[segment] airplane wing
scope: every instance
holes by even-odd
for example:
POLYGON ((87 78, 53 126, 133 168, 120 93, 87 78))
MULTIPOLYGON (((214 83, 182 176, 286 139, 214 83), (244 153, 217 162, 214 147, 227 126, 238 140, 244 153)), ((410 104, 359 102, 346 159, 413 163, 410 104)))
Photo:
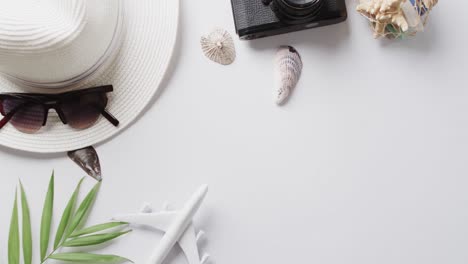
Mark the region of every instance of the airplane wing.
POLYGON ((184 233, 179 240, 178 243, 180 247, 184 253, 187 259, 189 264, 200 264, 201 262, 199 254, 198 247, 195 230, 192 224, 190 224, 184 233))
MULTIPOLYGON (((114 218, 114 220, 128 222, 132 224, 147 226, 151 227, 164 232, 168 229, 171 224, 177 213, 176 211, 162 211, 164 212, 152 213, 142 213, 118 216, 114 218)), ((208 254, 201 259, 199 254, 197 241, 197 237, 194 226, 191 223, 178 241, 180 247, 184 253, 187 259, 189 264, 201 264, 205 263, 208 258, 208 254)))
POLYGON ((162 211, 164 212, 152 213, 141 213, 135 214, 125 215, 114 217, 114 220, 128 222, 132 224, 148 226, 159 230, 164 232, 168 229, 177 213, 176 212, 172 212, 162 211))

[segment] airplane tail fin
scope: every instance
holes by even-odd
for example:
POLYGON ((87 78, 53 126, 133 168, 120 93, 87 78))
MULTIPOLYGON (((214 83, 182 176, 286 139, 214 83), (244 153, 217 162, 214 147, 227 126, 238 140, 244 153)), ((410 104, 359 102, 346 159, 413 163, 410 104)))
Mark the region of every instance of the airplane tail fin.
POLYGON ((205 232, 202 230, 201 230, 197 233, 196 238, 196 240, 198 243, 202 241, 202 240, 205 236, 205 232))
POLYGON ((204 254, 202 258, 200 263, 203 264, 207 264, 210 258, 210 255, 206 254, 204 254))

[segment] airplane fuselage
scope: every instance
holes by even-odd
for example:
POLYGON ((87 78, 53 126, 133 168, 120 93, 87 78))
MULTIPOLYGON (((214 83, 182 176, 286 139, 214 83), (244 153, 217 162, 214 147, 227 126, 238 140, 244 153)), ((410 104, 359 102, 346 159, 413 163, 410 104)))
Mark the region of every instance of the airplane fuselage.
POLYGON ((157 249, 150 259, 149 264, 161 264, 184 233, 187 228, 190 224, 194 215, 198 210, 204 199, 208 190, 208 185, 204 185, 198 189, 198 190, 178 213, 177 216, 166 232, 164 236, 158 245, 157 249))

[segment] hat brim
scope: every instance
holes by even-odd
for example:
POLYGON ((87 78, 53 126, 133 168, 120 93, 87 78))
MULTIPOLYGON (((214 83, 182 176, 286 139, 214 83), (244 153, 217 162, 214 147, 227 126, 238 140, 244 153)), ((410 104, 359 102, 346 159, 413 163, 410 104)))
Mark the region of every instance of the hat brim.
MULTIPOLYGON (((115 127, 102 117, 98 121, 94 126, 85 130, 76 130, 62 123, 54 114, 50 113, 48 123, 42 130, 35 134, 25 134, 18 131, 12 126, 8 124, 0 130, 0 145, 13 149, 29 152, 40 153, 58 153, 82 148, 100 143, 112 137, 126 128, 143 112, 158 90, 169 66, 177 39, 179 15, 179 0, 140 0, 136 3, 129 0, 124 0, 125 26, 125 36, 118 55, 112 65, 86 86, 94 86, 106 84, 113 84, 114 92, 108 95, 110 100, 107 110, 119 119, 120 125, 115 127)), ((0 92, 19 92, 25 88, 5 77, 0 76, 0 92)))

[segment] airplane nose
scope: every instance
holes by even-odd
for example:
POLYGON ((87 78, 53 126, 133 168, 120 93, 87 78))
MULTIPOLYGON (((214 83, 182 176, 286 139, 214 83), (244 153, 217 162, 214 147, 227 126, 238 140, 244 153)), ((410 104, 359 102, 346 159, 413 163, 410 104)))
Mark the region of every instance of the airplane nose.
POLYGON ((200 188, 200 192, 203 192, 201 193, 206 194, 208 191, 208 185, 207 184, 203 184, 200 188))
POLYGON ((197 196, 202 200, 204 199, 208 191, 208 185, 206 184, 202 184, 204 185, 200 186, 197 192, 198 195, 197 196))
POLYGON ((193 195, 191 200, 195 203, 197 204, 201 204, 201 203, 204 199, 208 191, 208 185, 206 184, 202 184, 198 189, 193 195))

